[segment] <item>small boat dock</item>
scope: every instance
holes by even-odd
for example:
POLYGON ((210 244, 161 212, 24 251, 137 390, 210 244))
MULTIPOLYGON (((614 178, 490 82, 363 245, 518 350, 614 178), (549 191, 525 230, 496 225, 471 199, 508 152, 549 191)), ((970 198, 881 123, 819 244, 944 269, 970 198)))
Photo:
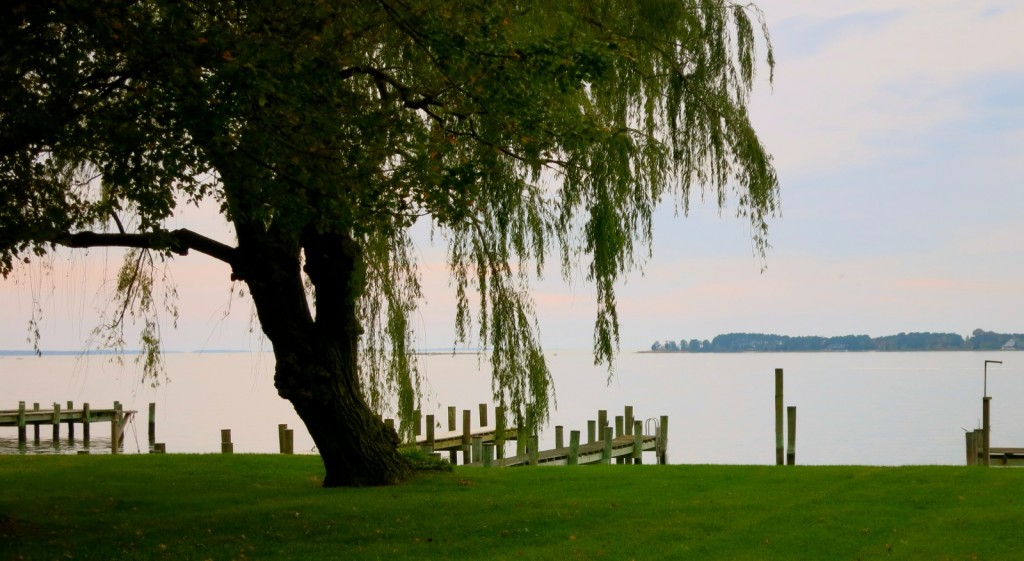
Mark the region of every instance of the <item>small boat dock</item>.
POLYGON ((115 402, 112 408, 93 409, 88 402, 77 409, 72 402, 67 402, 66 407, 62 407, 60 403, 53 403, 51 407, 46 409, 40 408, 40 403, 35 403, 30 409, 23 400, 16 409, 0 410, 0 427, 17 427, 19 445, 27 445, 29 425, 33 428, 35 444, 39 444, 41 426, 51 426, 53 442, 59 441, 61 424, 66 425, 68 439, 75 440, 75 424, 81 425, 83 442, 88 443, 91 437, 91 424, 96 423, 110 423, 112 450, 115 454, 123 439, 125 427, 136 412, 129 410, 124 410, 119 402, 115 402))
POLYGON ((412 443, 431 453, 448 452, 452 463, 457 463, 461 452, 463 465, 506 467, 525 465, 570 465, 600 463, 642 463, 643 452, 654 452, 657 463, 667 463, 667 416, 647 420, 647 433, 641 420, 634 419, 633 408, 626 405, 623 415, 614 417, 614 429, 610 424, 607 410, 598 410, 597 419, 588 421, 587 440, 581 444, 579 431, 571 431, 568 446, 565 442, 563 426, 555 426, 555 445, 553 449, 540 451, 537 434, 530 435, 520 428, 506 426, 504 410, 500 407, 495 407, 494 428, 489 428, 487 404, 479 404, 479 429, 473 430, 470 409, 463 410, 461 433, 456 432, 456 407, 448 407, 448 435, 435 436, 435 428, 440 428, 433 415, 426 415, 423 424, 419 412, 414 413, 412 443), (505 443, 511 440, 516 441, 515 456, 505 457, 505 443))

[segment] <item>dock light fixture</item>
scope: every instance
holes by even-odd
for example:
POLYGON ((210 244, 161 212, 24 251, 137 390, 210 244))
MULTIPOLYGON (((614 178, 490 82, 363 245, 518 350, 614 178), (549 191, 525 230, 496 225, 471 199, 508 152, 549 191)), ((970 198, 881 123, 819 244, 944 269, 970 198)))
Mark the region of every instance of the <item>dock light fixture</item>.
POLYGON ((997 364, 1002 364, 1002 361, 994 360, 984 360, 984 382, 983 397, 987 397, 987 368, 990 363, 997 364))

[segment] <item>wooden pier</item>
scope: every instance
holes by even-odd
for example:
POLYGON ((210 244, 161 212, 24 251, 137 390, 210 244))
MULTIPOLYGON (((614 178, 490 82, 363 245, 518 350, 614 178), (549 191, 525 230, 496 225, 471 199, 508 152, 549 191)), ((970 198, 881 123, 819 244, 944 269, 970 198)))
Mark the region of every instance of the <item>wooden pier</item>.
POLYGON ((29 426, 33 427, 35 444, 39 443, 41 426, 47 425, 52 427, 52 441, 59 441, 61 424, 66 424, 68 439, 75 440, 75 423, 82 425, 82 438, 85 443, 89 443, 91 436, 91 424, 99 422, 111 423, 111 452, 116 453, 123 439, 125 427, 136 412, 123 410, 119 402, 115 402, 112 409, 92 409, 88 403, 84 403, 81 408, 75 408, 73 402, 67 402, 67 406, 63 407, 58 403, 53 403, 49 409, 41 409, 38 403, 33 404, 33 408, 28 408, 25 402, 19 402, 19 409, 0 410, 0 427, 18 427, 18 441, 20 446, 27 444, 29 426))
POLYGON ((509 467, 529 465, 550 466, 610 463, 621 460, 639 460, 643 451, 659 451, 658 435, 641 435, 612 436, 610 441, 593 442, 575 447, 571 446, 536 452, 535 456, 529 455, 479 461, 469 465, 491 467, 509 467))
POLYGON ((434 414, 425 417, 425 436, 419 412, 414 414, 412 443, 429 452, 449 452, 451 463, 456 464, 461 450, 463 465, 506 467, 524 465, 569 465, 599 463, 642 463, 643 452, 654 452, 657 463, 667 463, 667 416, 647 420, 648 427, 654 430, 644 435, 643 421, 634 419, 632 406, 626 406, 623 414, 614 418, 614 428, 610 426, 607 410, 598 410, 597 419, 588 422, 587 442, 580 445, 580 431, 571 431, 569 446, 564 445, 564 426, 555 426, 555 448, 544 451, 539 450, 537 435, 530 435, 518 428, 506 426, 502 407, 495 408, 494 428, 488 428, 487 404, 479 404, 480 429, 474 430, 471 423, 471 410, 463 410, 461 434, 456 432, 456 407, 448 407, 448 430, 450 434, 435 437, 435 428, 440 426, 434 419, 434 414), (516 451, 513 456, 505 457, 505 442, 516 440, 516 451))

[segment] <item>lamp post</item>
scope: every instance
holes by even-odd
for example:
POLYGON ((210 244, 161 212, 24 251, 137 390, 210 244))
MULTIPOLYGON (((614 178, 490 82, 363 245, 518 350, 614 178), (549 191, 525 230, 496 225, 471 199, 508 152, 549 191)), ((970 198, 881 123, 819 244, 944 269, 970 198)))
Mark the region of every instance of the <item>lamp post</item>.
POLYGON ((984 377, 983 400, 983 432, 982 455, 983 460, 982 464, 986 466, 990 466, 990 404, 991 398, 987 394, 987 367, 989 363, 1002 364, 1002 361, 990 360, 984 360, 984 377))
POLYGON ((987 368, 990 363, 997 364, 1002 364, 1002 361, 992 360, 984 360, 984 382, 983 397, 987 397, 987 368))

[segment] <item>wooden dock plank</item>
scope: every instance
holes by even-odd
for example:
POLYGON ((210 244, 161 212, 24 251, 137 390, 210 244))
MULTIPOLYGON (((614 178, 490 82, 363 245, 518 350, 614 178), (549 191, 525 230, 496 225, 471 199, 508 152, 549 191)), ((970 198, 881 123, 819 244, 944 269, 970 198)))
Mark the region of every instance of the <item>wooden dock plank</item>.
MULTIPOLYGON (((603 455, 605 442, 599 441, 579 445, 578 461, 579 465, 601 462, 603 455)), ((541 451, 538 455, 538 465, 568 465, 569 447, 541 451)), ((613 439, 611 459, 622 457, 632 457, 635 443, 635 435, 625 435, 613 439)), ((499 467, 510 467, 528 464, 528 457, 512 457, 492 460, 492 466, 499 467)), ((652 451, 657 449, 657 437, 653 435, 643 435, 642 440, 642 451, 652 451)), ((476 462, 468 465, 473 466, 482 466, 482 462, 476 462)))
MULTIPOLYGON (((441 451, 458 450, 462 448, 463 444, 463 434, 459 433, 440 437, 435 436, 433 448, 434 451, 441 451)), ((496 436, 496 430, 485 430, 487 431, 472 432, 469 434, 470 438, 480 437, 482 443, 491 442, 495 442, 496 436)), ((513 441, 517 439, 517 427, 510 427, 504 429, 505 434, 504 441, 513 441)), ((429 445, 429 440, 422 438, 416 441, 416 445, 429 445)))
MULTIPOLYGON (((54 409, 42 409, 38 410, 26 409, 24 413, 25 424, 52 424, 54 417, 54 409)), ((118 414, 123 415, 126 419, 136 412, 111 409, 90 409, 90 418, 91 422, 108 422, 116 418, 118 414)), ((85 418, 84 409, 73 409, 69 410, 61 409, 59 413, 59 422, 82 422, 85 418)), ((18 426, 19 410, 2 410, 0 414, 0 426, 18 426)))

